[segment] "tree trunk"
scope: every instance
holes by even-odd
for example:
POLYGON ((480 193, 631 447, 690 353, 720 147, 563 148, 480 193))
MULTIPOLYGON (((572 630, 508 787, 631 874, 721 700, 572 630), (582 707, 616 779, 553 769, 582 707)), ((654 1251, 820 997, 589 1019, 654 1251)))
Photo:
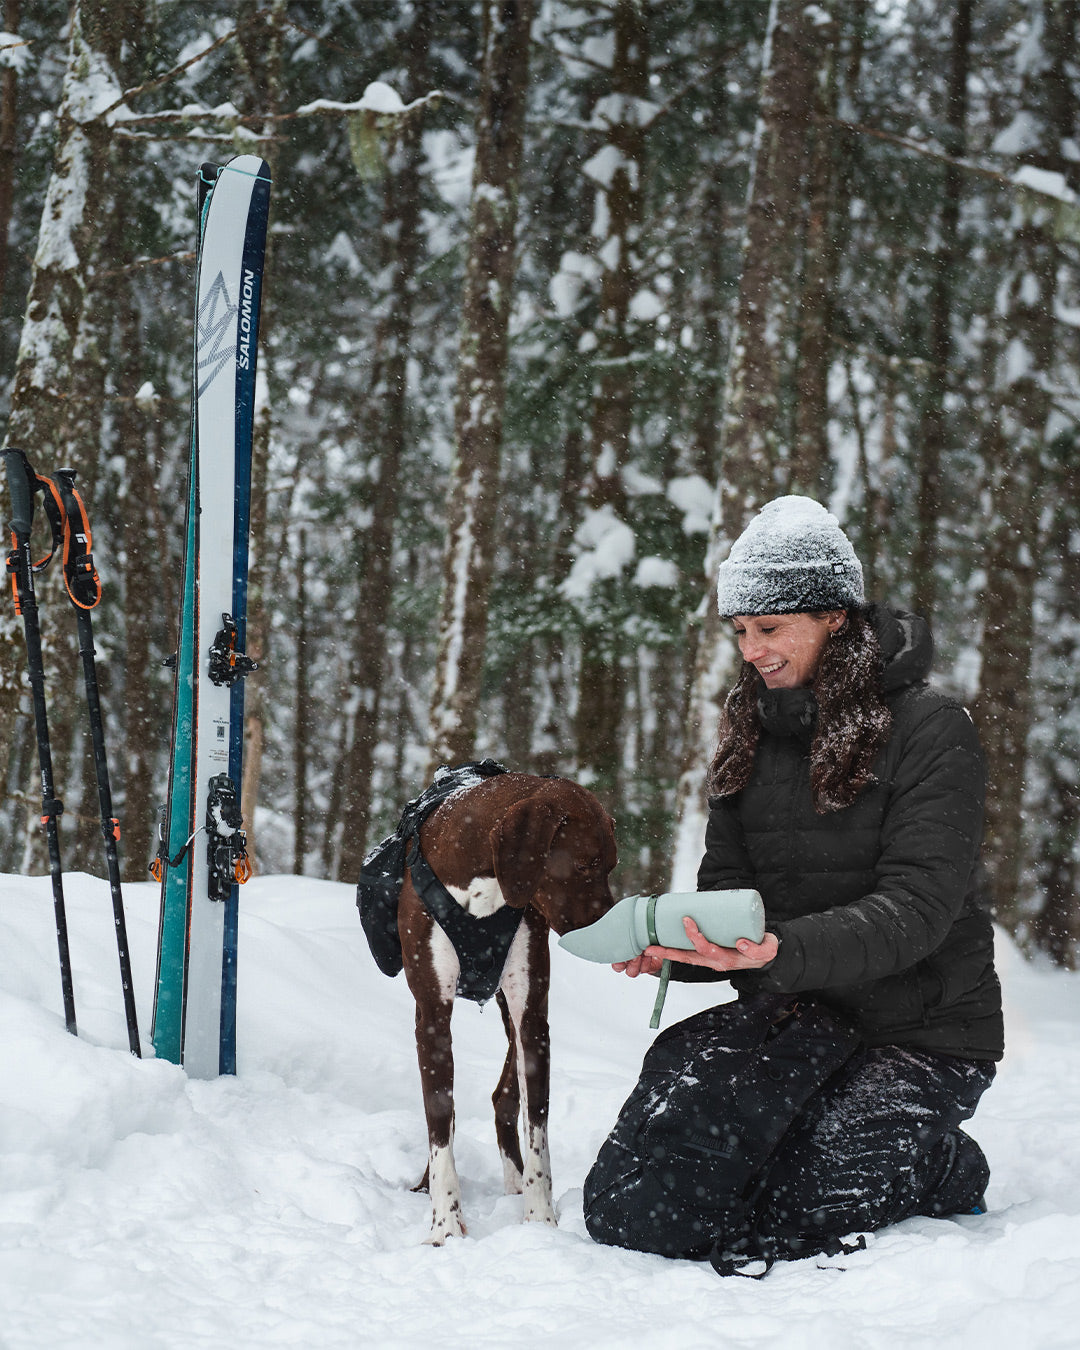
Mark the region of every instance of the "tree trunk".
MULTIPOLYGON (((376 330, 369 445, 379 450, 379 467, 370 502, 371 519, 353 621, 350 695, 354 708, 344 753, 335 778, 338 784, 340 832, 334 875, 354 881, 365 853, 369 831, 373 779, 383 705, 387 631, 395 580, 394 557, 399 479, 407 447, 409 403, 406 372, 412 346, 421 248, 420 210, 423 151, 420 120, 414 117, 404 123, 391 159, 385 187, 381 236, 385 246, 384 270, 390 271, 389 292, 376 330)), ((427 91, 430 43, 435 14, 432 0, 416 4, 407 38, 407 98, 417 98, 427 91)))
MULTIPOLYGON (((1010 222, 1012 273, 1005 295, 1004 346, 999 375, 1001 410, 996 429, 996 453, 991 464, 992 517, 987 551, 981 682, 974 712, 986 754, 989 786, 985 853, 995 914, 1013 932, 1021 923, 1023 907, 1019 886, 1024 857, 1023 804, 1032 718, 1031 669, 1038 534, 1043 502, 1043 455, 1051 406, 1049 388, 1056 347, 1055 303, 1060 251, 1054 237, 1052 207, 1041 200, 1013 210, 1010 222)), ((1044 5, 1043 50, 1026 56, 1023 109, 1039 128, 1038 146, 1048 148, 1039 166, 1063 171, 1059 148, 1074 131, 1075 102, 1068 75, 1076 53, 1077 4, 1044 5)))
POLYGON ((790 479, 793 489, 820 498, 828 494, 829 443, 828 436, 829 407, 828 390, 832 353, 832 294, 837 260, 834 209, 837 143, 828 119, 835 115, 838 89, 834 65, 837 25, 832 18, 817 25, 821 65, 816 87, 806 226, 803 250, 804 263, 799 308, 799 323, 793 445, 790 479))
MULTIPOLYGON (((923 409, 918 435, 918 483, 916 507, 917 534, 912 563, 912 595, 915 608, 932 622, 937 600, 938 537, 943 504, 942 466, 947 440, 945 403, 950 381, 950 369, 953 347, 951 330, 954 292, 957 283, 959 218, 962 192, 961 169, 949 161, 942 170, 942 201, 939 214, 929 304, 928 369, 926 373, 923 409)), ((958 158, 964 156, 968 77, 970 68, 973 0, 958 0, 953 18, 951 56, 942 141, 948 155, 958 158)))
POLYGON ((498 493, 509 319, 516 263, 514 241, 525 110, 533 0, 483 0, 483 67, 480 91, 470 233, 455 407, 456 453, 448 509, 438 647, 431 712, 429 769, 468 758, 473 749, 483 668, 498 493))
MULTIPOLYGON (((270 540, 268 489, 275 381, 270 366, 273 348, 260 340, 258 356, 258 384, 253 432, 249 524, 249 566, 244 644, 248 655, 269 667, 271 629, 268 593, 273 587, 278 562, 270 540)), ((253 0, 243 0, 237 12, 238 43, 248 89, 266 116, 260 153, 267 162, 273 181, 278 159, 271 118, 280 110, 282 95, 282 44, 285 20, 285 0, 275 0, 269 9, 260 9, 253 0)), ((273 672, 268 669, 254 675, 244 688, 244 747, 241 792, 241 812, 247 837, 248 857, 254 874, 259 870, 257 811, 265 741, 266 684, 273 672)), ((259 324, 264 334, 273 330, 275 309, 272 279, 273 232, 268 233, 263 275, 271 279, 259 324)))
MULTIPOLYGON (((0 298, 5 290, 8 262, 8 240, 13 208, 17 149, 17 109, 18 75, 14 66, 9 65, 0 72, 0 298)), ((4 0, 2 15, 4 32, 17 35, 21 18, 21 0, 4 0)))
POLYGON ((704 840, 703 780, 724 698, 737 670, 737 652, 721 629, 713 594, 716 567, 753 512, 773 495, 783 440, 781 422, 782 335, 792 329, 793 259, 791 241, 798 231, 802 201, 801 189, 810 159, 815 80, 821 58, 821 37, 800 0, 772 0, 764 54, 760 113, 756 130, 743 243, 738 308, 729 350, 717 506, 706 559, 706 592, 688 709, 684 757, 678 786, 672 888, 692 887, 704 840))
MULTIPOLYGON (((603 268, 596 330, 600 373, 593 399, 587 504, 591 510, 611 507, 618 518, 626 519, 626 500, 622 472, 628 463, 635 383, 630 306, 637 285, 645 155, 646 120, 641 113, 648 95, 649 39, 645 9, 640 0, 616 0, 613 19, 612 91, 593 112, 608 122, 607 141, 585 170, 598 182, 594 218, 595 253, 603 268)), ((611 813, 618 816, 621 807, 622 723, 631 655, 604 625, 587 624, 582 637, 576 729, 577 765, 611 813)))

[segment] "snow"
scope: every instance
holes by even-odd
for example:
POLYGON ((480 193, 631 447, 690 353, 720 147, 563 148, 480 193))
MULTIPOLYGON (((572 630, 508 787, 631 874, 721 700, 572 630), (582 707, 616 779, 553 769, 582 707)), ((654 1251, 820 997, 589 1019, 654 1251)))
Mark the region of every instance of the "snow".
POLYGON ((606 504, 599 508, 586 510, 582 521, 575 533, 575 543, 581 549, 560 589, 567 600, 585 599, 597 581, 618 576, 635 556, 636 542, 632 529, 617 516, 613 508, 606 504))
POLYGON ((654 587, 665 588, 675 588, 679 585, 680 573, 677 564, 671 560, 653 555, 640 558, 632 583, 637 587, 646 588, 654 587))
MULTIPOLYGON (((424 1246, 429 1201, 409 1190, 424 1169, 426 1144, 413 1042, 413 1006, 402 977, 388 981, 369 958, 349 886, 284 876, 254 879, 241 892, 238 1077, 198 1083, 170 1064, 128 1055, 108 886, 78 873, 65 881, 80 1038, 64 1031, 49 879, 5 876, 0 921, 0 1280, 4 1350, 86 1350, 388 1346, 429 1350, 437 1317, 439 1347, 622 1346, 642 1307, 648 1309, 648 1341, 659 1348, 730 1346, 817 1350, 823 1345, 997 1350, 1073 1344, 1080 1307, 1080 1043, 1080 977, 1025 963, 999 938, 1009 1053, 971 1128, 991 1159, 990 1214, 951 1220, 914 1219, 869 1237, 865 1253, 778 1266, 765 1281, 719 1280, 707 1267, 596 1246, 584 1232, 579 1202, 584 1175, 634 1080, 647 1044, 654 983, 625 979, 552 947, 552 1150, 558 1229, 520 1223, 521 1197, 504 1197, 490 1104, 505 1045, 497 1009, 461 1003, 455 1011, 457 1154, 470 1235, 439 1250, 424 1246)), ((157 887, 124 888, 143 1045, 148 1039, 157 924, 157 887)), ((716 1000, 718 987, 671 986, 663 1025, 716 1000)))
POLYGON ((344 102, 320 98, 297 109, 297 115, 309 115, 323 113, 343 114, 348 113, 369 112, 386 116, 397 116, 409 112, 430 101, 438 100, 441 96, 439 91, 432 91, 406 104, 391 86, 381 81, 375 81, 368 84, 359 100, 344 102))
POLYGON ((715 488, 701 475, 693 474, 670 479, 667 486, 667 497, 677 509, 683 513, 682 529, 687 535, 708 534, 711 527, 715 497, 715 488))
POLYGON ((1039 119, 1029 110, 1021 110, 1016 113, 1008 127, 999 132, 992 143, 992 152, 999 155, 1014 156, 1038 149, 1041 145, 1043 137, 1043 130, 1039 119))
POLYGON ((636 163, 625 156, 618 147, 611 143, 603 146, 582 165, 582 171, 587 177, 600 184, 609 191, 616 175, 620 169, 624 170, 632 186, 636 185, 637 171, 636 163))
POLYGON ((1032 165, 1024 165, 1013 174, 1013 181, 1019 185, 1040 194, 1068 203, 1077 202, 1076 194, 1068 187, 1064 175, 1058 172, 1042 169, 1032 165))
POLYGON ((28 41, 17 34, 5 31, 0 31, 0 69, 13 69, 18 72, 24 72, 28 67, 30 60, 30 45, 28 41))
POLYGON ((630 317, 640 322, 650 322, 658 318, 666 309, 665 302, 651 289, 644 287, 636 291, 629 304, 629 311, 630 317))

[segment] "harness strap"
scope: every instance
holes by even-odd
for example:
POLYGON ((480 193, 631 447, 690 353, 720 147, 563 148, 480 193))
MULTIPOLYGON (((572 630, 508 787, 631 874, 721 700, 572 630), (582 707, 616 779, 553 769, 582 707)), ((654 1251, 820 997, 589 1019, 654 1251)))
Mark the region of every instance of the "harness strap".
POLYGON ((451 941, 459 960, 458 995, 482 1003, 490 999, 498 987, 511 944, 523 916, 523 911, 504 905, 490 915, 479 917, 468 914, 448 891, 424 857, 417 830, 413 835, 407 864, 414 887, 425 908, 451 941))

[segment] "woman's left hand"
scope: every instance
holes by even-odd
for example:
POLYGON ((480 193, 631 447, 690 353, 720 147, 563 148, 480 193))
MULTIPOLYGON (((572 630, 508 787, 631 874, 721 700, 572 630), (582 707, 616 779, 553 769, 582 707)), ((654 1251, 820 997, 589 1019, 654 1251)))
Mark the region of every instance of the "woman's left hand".
POLYGON ((737 970, 761 968, 769 964, 777 955, 779 943, 775 934, 766 931, 760 944, 741 938, 734 948, 721 947, 708 941, 701 932, 692 918, 686 917, 683 921, 687 935, 693 944, 693 951, 655 946, 649 946, 641 956, 658 962, 665 959, 686 964, 709 967, 723 973, 737 970))

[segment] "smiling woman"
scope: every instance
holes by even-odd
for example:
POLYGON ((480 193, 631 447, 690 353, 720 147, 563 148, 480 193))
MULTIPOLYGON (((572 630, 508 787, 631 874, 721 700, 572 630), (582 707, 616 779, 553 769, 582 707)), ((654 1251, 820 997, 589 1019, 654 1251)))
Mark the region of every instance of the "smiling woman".
POLYGON ((734 617, 732 621, 743 661, 754 667, 768 688, 793 688, 809 685, 816 674, 826 643, 831 636, 842 628, 846 620, 846 611, 839 610, 826 614, 747 615, 734 617))
POLYGON ((585 1184, 585 1223, 597 1240, 672 1255, 709 1258, 720 1273, 740 1272, 751 1263, 838 1250, 844 1236, 913 1216, 981 1212, 989 1170, 978 1144, 959 1128, 993 1078, 1004 1040, 991 925, 978 900, 985 767, 967 710, 928 686, 933 642, 921 617, 865 603, 861 566, 835 517, 809 498, 785 497, 769 503, 749 525, 718 570, 719 613, 732 623, 744 664, 724 707, 710 778, 710 810, 699 890, 756 889, 764 901, 767 929, 761 942, 716 947, 685 919, 692 952, 655 946, 615 969, 654 975, 668 959, 673 979, 731 979, 739 999, 663 1032, 585 1184))

